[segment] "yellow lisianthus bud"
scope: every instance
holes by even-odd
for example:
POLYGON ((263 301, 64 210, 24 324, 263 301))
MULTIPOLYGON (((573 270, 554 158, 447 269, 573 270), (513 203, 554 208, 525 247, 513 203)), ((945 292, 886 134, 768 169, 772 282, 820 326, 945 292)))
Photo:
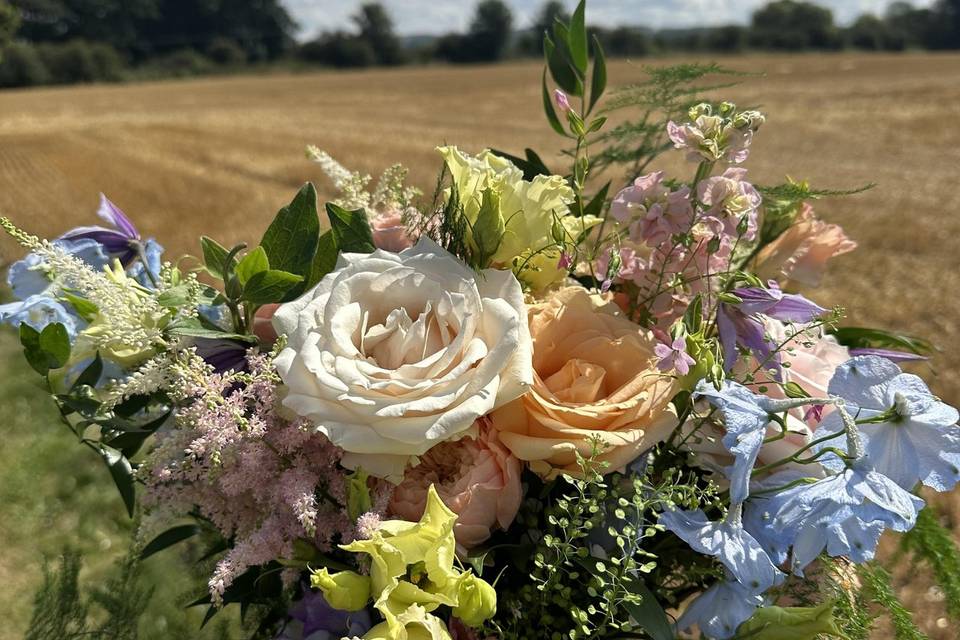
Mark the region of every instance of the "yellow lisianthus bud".
POLYGON ((461 578, 458 599, 458 605, 453 610, 453 614, 469 626, 477 626, 491 617, 496 612, 497 598, 495 590, 490 584, 471 573, 467 573, 461 578))
POLYGON ((351 571, 342 571, 331 575, 325 567, 318 571, 314 571, 311 576, 311 586, 321 591, 325 599, 333 608, 348 611, 356 611, 365 607, 371 596, 371 582, 369 577, 360 575, 351 571))

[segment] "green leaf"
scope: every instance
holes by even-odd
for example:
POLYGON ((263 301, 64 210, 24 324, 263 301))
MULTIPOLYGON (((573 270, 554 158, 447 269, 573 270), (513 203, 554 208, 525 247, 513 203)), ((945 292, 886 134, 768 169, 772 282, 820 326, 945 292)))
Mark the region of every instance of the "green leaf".
POLYGON ((851 348, 879 348, 903 350, 920 355, 928 354, 935 350, 934 346, 926 339, 906 334, 879 329, 860 327, 840 327, 831 332, 839 343, 851 348))
POLYGON ((333 270, 336 266, 339 251, 336 245, 332 230, 328 230, 320 236, 316 253, 314 257, 309 277, 305 285, 304 290, 308 290, 314 287, 325 276, 333 270))
POLYGON ((103 360, 98 352, 93 360, 76 379, 73 384, 71 390, 75 390, 83 386, 94 386, 98 383, 103 370, 103 360))
POLYGON ((202 529, 197 525, 181 525, 167 530, 153 538, 148 544, 143 547, 140 556, 141 560, 145 559, 156 553, 201 533, 202 529))
POLYGON ((174 335, 214 339, 224 339, 237 340, 253 344, 257 344, 258 340, 255 336, 226 332, 214 326, 206 324, 199 318, 186 318, 175 322, 167 327, 167 332, 174 335))
POLYGON ((834 603, 826 602, 816 607, 784 607, 770 606, 757 609, 753 616, 737 628, 737 637, 750 638, 754 640, 808 640, 821 637, 841 638, 845 637, 838 626, 834 614, 834 603))
MULTIPOLYGON (((270 268, 274 270, 283 271, 300 276, 305 280, 310 274, 314 257, 317 250, 320 228, 317 206, 317 195, 315 187, 310 183, 306 183, 288 205, 280 210, 264 235, 260 243, 266 254, 270 268)), ((294 299, 303 291, 303 285, 289 288, 282 302, 294 299)))
POLYGON ((631 591, 643 598, 640 604, 624 602, 624 606, 637 623, 641 627, 655 640, 674 640, 675 636, 669 618, 653 594, 641 580, 634 580, 631 586, 631 591))
POLYGON ((588 62, 588 43, 585 19, 585 10, 586 0, 581 0, 574 12, 571 19, 568 35, 569 48, 572 61, 579 71, 581 76, 585 75, 588 62))
POLYGON ((60 323, 51 323, 45 327, 40 334, 39 339, 39 345, 43 352, 48 356, 51 368, 59 368, 64 366, 69 360, 71 348, 68 334, 64 325, 60 323))
POLYGON ((553 102, 551 98, 547 83, 547 70, 544 68, 542 84, 542 94, 543 106, 550 126, 559 134, 566 137, 568 135, 556 113, 553 102))
POLYGON ((270 264, 266 252, 262 246, 257 246, 245 255, 243 259, 238 263, 235 270, 241 284, 246 285, 247 281, 255 274, 270 269, 270 264))
POLYGON ((541 175, 549 176, 554 174, 547 167, 538 154, 533 149, 527 148, 524 150, 525 158, 521 158, 498 149, 491 149, 491 153, 495 155, 506 159, 523 171, 523 179, 527 181, 532 181, 536 176, 541 175))
POLYGON ((184 305, 189 301, 190 295, 190 287, 184 283, 168 289, 164 290, 157 297, 157 302, 162 306, 168 308, 178 308, 184 305))
POLYGON ((207 272, 214 277, 222 280, 223 276, 226 259, 228 254, 228 250, 214 240, 206 236, 200 236, 201 247, 207 272))
POLYGON ((19 325, 19 336, 26 360, 35 371, 42 375, 46 375, 50 368, 49 359, 40 346, 40 333, 24 322, 19 325))
POLYGON ((270 269, 253 274, 243 290, 242 296, 244 301, 257 305, 283 302, 288 293, 304 280, 302 276, 279 270, 270 269))
POLYGON ((350 253, 369 253, 375 250, 371 229, 365 211, 361 209, 350 211, 332 203, 326 203, 326 209, 331 225, 332 238, 336 246, 341 252, 350 253))
POLYGON ((95 319, 99 312, 99 307, 94 303, 86 299, 69 292, 62 292, 60 297, 72 306, 73 306, 78 315, 86 321, 91 322, 95 319))
POLYGON ((544 50, 549 71, 551 76, 556 84, 569 95, 580 97, 583 92, 583 86, 574 69, 566 52, 566 43, 556 43, 548 37, 544 40, 544 50))
POLYGON ((600 43, 595 34, 593 38, 594 62, 591 84, 590 99, 588 113, 592 111, 595 106, 604 92, 607 84, 607 72, 604 52, 600 43))
POLYGON ((135 506, 135 492, 132 466, 127 458, 117 449, 101 444, 100 453, 109 470, 112 477, 119 491, 129 516, 133 517, 135 506))

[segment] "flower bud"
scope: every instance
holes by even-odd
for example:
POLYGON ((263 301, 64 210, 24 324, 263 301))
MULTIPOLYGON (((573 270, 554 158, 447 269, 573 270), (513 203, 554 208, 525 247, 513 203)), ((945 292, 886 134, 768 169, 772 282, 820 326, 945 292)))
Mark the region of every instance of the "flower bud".
POLYGON ((458 595, 458 604, 453 610, 453 614, 468 626, 478 626, 496 613, 496 592, 492 586, 485 581, 471 573, 467 573, 461 578, 458 595))
POLYGON ((327 601, 333 608, 345 611, 357 611, 363 609, 369 600, 371 591, 370 578, 350 571, 342 571, 331 575, 326 568, 322 568, 318 571, 313 572, 310 579, 312 587, 320 590, 327 601))

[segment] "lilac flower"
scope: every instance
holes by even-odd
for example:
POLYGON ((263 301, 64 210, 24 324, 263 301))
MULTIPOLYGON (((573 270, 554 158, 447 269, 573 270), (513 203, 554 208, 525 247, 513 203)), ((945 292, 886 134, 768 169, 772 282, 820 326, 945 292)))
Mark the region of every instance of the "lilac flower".
POLYGON ((554 93, 554 97, 558 108, 561 112, 565 114, 571 110, 571 106, 567 95, 563 91, 556 89, 554 93))
POLYGON ((724 640, 734 636, 738 627, 752 616, 756 608, 763 606, 764 602, 763 597, 750 591, 738 582, 730 580, 714 584, 689 605, 679 619, 676 626, 678 631, 684 631, 696 624, 705 637, 724 640))
POLYGON ((657 367, 661 371, 665 371, 675 370, 679 375, 684 376, 689 373, 690 366, 697 363, 686 351, 686 340, 682 335, 673 340, 671 344, 658 343, 654 348, 654 352, 658 359, 657 367))
POLYGON ((370 615, 366 610, 354 612, 341 611, 330 606, 321 593, 313 591, 306 587, 303 590, 303 597, 292 606, 288 613, 292 621, 286 625, 276 640, 338 640, 344 637, 359 637, 366 633, 372 626, 370 615))
POLYGON ((918 511, 924 507, 924 501, 901 488, 891 479, 870 468, 868 459, 861 458, 837 474, 815 482, 790 489, 783 494, 781 506, 774 517, 774 528, 794 536, 792 567, 795 573, 802 574, 802 569, 825 549, 831 555, 846 555, 855 561, 865 561, 872 557, 880 534, 885 526, 902 533, 914 527, 918 511))
POLYGON ((752 593, 762 593, 780 582, 783 576, 757 541, 742 526, 742 504, 734 503, 726 519, 720 522, 711 522, 703 511, 668 511, 661 514, 659 521, 664 527, 685 541, 693 549, 699 553, 715 557, 726 567, 737 581, 752 593))
POLYGON ((764 367, 775 369, 778 375, 781 369, 779 356, 775 351, 777 345, 767 336, 761 315, 785 322, 809 323, 827 311, 799 294, 784 294, 772 280, 767 288, 751 287, 735 289, 732 293, 742 301, 737 303, 720 303, 717 315, 717 327, 724 354, 724 367, 727 372, 731 370, 737 358, 737 345, 750 350, 764 367))
POLYGON ((26 300, 0 305, 0 321, 18 328, 22 322, 38 331, 42 331, 47 325, 54 323, 60 323, 64 325, 71 340, 75 338, 80 320, 58 301, 46 295, 39 294, 28 297, 26 300))
POLYGON ((731 483, 730 492, 732 502, 745 501, 749 494, 750 477, 769 425, 776 415, 795 407, 810 403, 810 399, 776 399, 756 394, 738 383, 726 381, 719 392, 707 381, 701 381, 694 392, 694 398, 705 398, 722 413, 726 433, 723 438, 723 444, 734 456, 734 464, 725 471, 731 483))
POLYGON ((74 241, 84 239, 93 240, 102 245, 105 251, 113 258, 119 259, 124 268, 128 266, 140 255, 137 249, 140 239, 140 235, 136 228, 126 215, 102 193, 101 200, 97 214, 113 228, 108 228, 101 226, 90 226, 78 227, 61 236, 60 240, 74 241))
MULTIPOLYGON (((897 365, 885 358, 874 356, 858 356, 839 366, 828 387, 829 394, 844 398, 846 410, 856 418, 866 456, 877 472, 891 479, 902 488, 910 490, 919 482, 938 491, 949 491, 960 481, 960 430, 957 426, 958 411, 932 395, 924 382, 915 375, 903 373, 897 365)), ((818 428, 818 433, 837 433, 845 428, 840 414, 828 415, 818 428)), ((825 454, 823 464, 837 470, 843 465, 840 459, 832 454, 825 454)))

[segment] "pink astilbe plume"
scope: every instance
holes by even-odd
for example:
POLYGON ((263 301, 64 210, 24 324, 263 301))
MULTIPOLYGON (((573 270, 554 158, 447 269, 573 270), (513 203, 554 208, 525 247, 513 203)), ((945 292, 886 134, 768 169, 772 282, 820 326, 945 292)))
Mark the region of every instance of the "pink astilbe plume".
MULTIPOLYGON (((198 361, 191 365, 199 370, 184 373, 184 384, 174 393, 179 406, 175 429, 158 435, 158 445, 142 471, 146 487, 144 502, 152 517, 178 517, 195 512, 210 520, 234 545, 218 564, 209 584, 215 602, 219 602, 232 581, 250 567, 293 555, 293 542, 299 539, 309 540, 320 550, 329 551, 335 544, 352 540, 356 529, 341 506, 346 503, 344 476, 338 465, 341 452, 322 435, 309 430, 307 423, 286 421, 276 413, 278 378, 268 355, 248 355, 249 371, 217 374, 198 361)), ((384 491, 376 487, 374 508, 381 514, 388 498, 378 495, 384 491)))

